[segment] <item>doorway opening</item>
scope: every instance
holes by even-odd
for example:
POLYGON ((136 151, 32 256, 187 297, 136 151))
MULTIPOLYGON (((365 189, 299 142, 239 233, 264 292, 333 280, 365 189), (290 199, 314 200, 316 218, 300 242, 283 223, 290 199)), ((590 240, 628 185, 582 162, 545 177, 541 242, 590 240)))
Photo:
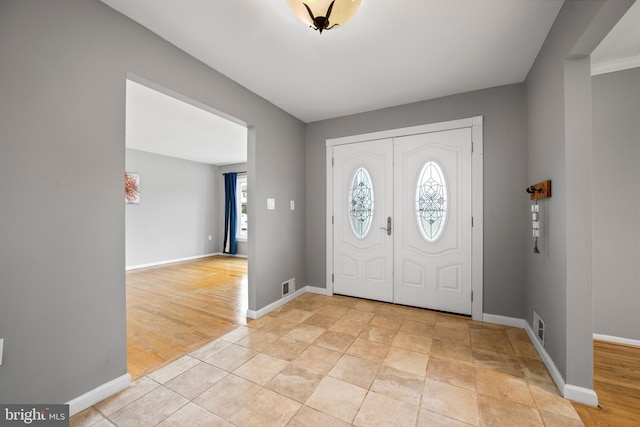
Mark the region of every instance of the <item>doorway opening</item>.
POLYGON ((248 303, 249 210, 244 198, 244 220, 236 231, 241 237, 235 255, 222 254, 225 214, 224 173, 241 172, 245 181, 244 194, 249 190, 246 185, 248 131, 247 125, 201 104, 137 76, 129 75, 126 82, 126 152, 125 173, 136 178, 137 197, 125 201, 126 288, 128 370, 134 379, 155 370, 246 322, 248 303))

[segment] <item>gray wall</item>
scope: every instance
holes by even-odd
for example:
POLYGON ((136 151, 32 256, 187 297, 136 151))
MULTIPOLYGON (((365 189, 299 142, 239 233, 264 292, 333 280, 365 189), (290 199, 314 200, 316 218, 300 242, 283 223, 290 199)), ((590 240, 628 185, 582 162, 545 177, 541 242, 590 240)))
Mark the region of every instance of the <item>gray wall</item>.
POLYGON ((525 244, 524 236, 527 230, 521 222, 525 213, 523 204, 525 155, 524 92, 522 85, 515 84, 355 115, 313 123, 307 126, 306 176, 307 186, 307 284, 324 288, 326 284, 325 240, 326 216, 326 181, 325 140, 332 138, 484 115, 484 312, 519 318, 523 317, 523 274, 522 251, 525 244))
POLYGON ((141 181, 141 202, 137 204, 125 204, 126 253, 126 266, 130 267, 215 253, 215 244, 219 239, 219 230, 217 220, 221 206, 218 201, 217 170, 216 166, 135 150, 127 149, 125 167, 128 172, 139 173, 141 181))
MULTIPOLYGON (((240 163, 238 164, 219 166, 219 170, 217 176, 217 192, 218 217, 216 227, 219 231, 218 238, 216 241, 216 252, 222 252, 224 248, 224 224, 225 218, 224 214, 225 208, 225 192, 224 177, 222 174, 230 172, 239 172, 247 170, 247 163, 240 163)), ((237 255, 248 256, 248 241, 237 241, 237 255)), ((251 227, 251 218, 248 216, 248 227, 251 227)), ((250 206, 248 206, 248 215, 250 211, 249 210, 250 206)), ((250 191, 250 190, 247 186, 247 190, 250 191)))
MULTIPOLYGON (((568 0, 564 4, 526 80, 526 119, 527 127, 526 180, 528 185, 547 179, 553 180, 553 197, 541 203, 543 227, 541 237, 541 254, 534 255, 532 250, 525 251, 526 320, 532 324, 532 310, 537 311, 545 322, 546 336, 545 347, 567 384, 591 389, 593 385, 592 314, 591 263, 591 200, 592 188, 591 165, 591 87, 589 55, 628 8, 633 1, 586 1, 568 0)), ((523 203, 528 207, 529 201, 523 196, 523 203)), ((529 218, 522 223, 531 224, 529 218)))
POLYGON ((593 146, 594 162, 593 175, 594 179, 593 198, 593 295, 594 333, 615 336, 640 341, 640 68, 623 71, 595 76, 592 80, 593 108, 593 146))
POLYGON ((249 308, 256 310, 280 298, 280 282, 294 275, 300 284, 305 284, 304 155, 305 124, 199 62, 97 0, 0 0, 0 196, 0 337, 5 339, 3 364, 0 368, 0 401, 4 403, 44 402, 63 403, 126 373, 125 276, 125 207, 123 201, 123 174, 125 170, 125 82, 129 72, 238 119, 249 126, 248 163, 251 206, 255 206, 249 243, 252 258, 249 262, 249 308), (282 200, 297 199, 300 209, 294 212, 266 211, 266 197, 282 200))

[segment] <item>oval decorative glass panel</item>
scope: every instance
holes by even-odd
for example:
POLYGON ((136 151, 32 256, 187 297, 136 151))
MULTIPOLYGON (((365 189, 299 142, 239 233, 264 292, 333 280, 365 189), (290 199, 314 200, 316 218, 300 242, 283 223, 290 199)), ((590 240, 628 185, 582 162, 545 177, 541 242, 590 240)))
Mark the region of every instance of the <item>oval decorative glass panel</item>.
POLYGON ((441 235, 444 230, 446 223, 448 211, 448 202, 447 185, 444 174, 440 166, 435 161, 428 161, 423 168, 417 184, 416 200, 418 225, 424 238, 429 242, 435 242, 441 235))
POLYGON ((365 168, 359 167, 355 172, 352 179, 349 194, 348 206, 351 226, 353 231, 358 238, 364 238, 368 232, 372 223, 374 208, 374 193, 372 185, 372 181, 368 172, 365 168))

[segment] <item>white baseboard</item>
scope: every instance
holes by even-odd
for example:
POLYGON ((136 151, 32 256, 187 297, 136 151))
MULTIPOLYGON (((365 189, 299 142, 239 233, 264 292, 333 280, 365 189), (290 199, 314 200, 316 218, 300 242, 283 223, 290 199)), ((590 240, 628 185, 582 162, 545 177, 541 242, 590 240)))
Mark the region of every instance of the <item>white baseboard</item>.
POLYGON ((526 320, 498 315, 488 314, 483 314, 483 322, 491 323, 520 328, 524 328, 555 383, 558 389, 562 394, 564 398, 591 406, 598 407, 598 397, 594 390, 569 384, 566 384, 555 364, 529 325, 526 320))
POLYGON ((622 344, 633 346, 640 347, 640 340, 637 340, 613 336, 593 333, 593 338, 598 340, 605 341, 613 343, 622 344))
POLYGON ((251 319, 257 319, 265 315, 300 296, 306 292, 306 287, 302 287, 294 292, 268 305, 257 311, 253 310, 247 310, 247 317, 251 319))
POLYGON ((483 322, 489 323, 496 324, 524 329, 526 321, 523 319, 516 318, 498 315, 483 313, 482 318, 483 322))
POLYGON ((291 294, 266 306, 259 310, 247 310, 247 317, 251 319, 256 319, 261 317, 275 310, 285 304, 297 298, 305 293, 311 293, 329 296, 331 295, 327 289, 313 286, 304 286, 291 294))
POLYGON ((333 294, 327 290, 329 289, 308 285, 307 287, 306 285, 306 292, 322 295, 326 296, 330 296, 333 294))
POLYGON ((132 266, 128 266, 124 269, 127 271, 144 268, 157 266, 187 261, 203 258, 219 255, 224 255, 218 251, 217 253, 212 253, 194 256, 183 258, 162 261, 150 263, 142 264, 132 266))
POLYGON ((127 388, 131 383, 131 376, 127 373, 93 389, 86 393, 68 402, 69 408, 69 415, 72 416, 113 395, 127 388))

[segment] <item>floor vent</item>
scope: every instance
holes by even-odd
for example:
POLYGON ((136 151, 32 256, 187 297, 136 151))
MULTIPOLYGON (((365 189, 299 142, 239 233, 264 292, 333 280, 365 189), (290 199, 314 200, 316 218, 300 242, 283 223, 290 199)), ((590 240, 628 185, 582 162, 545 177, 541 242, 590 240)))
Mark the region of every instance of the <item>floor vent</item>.
POLYGON ((282 295, 283 297, 295 290, 295 277, 284 282, 282 282, 282 295))
POLYGON ((545 326, 543 321, 540 317, 538 313, 534 311, 533 314, 533 326, 534 332, 544 347, 545 337, 545 326))

